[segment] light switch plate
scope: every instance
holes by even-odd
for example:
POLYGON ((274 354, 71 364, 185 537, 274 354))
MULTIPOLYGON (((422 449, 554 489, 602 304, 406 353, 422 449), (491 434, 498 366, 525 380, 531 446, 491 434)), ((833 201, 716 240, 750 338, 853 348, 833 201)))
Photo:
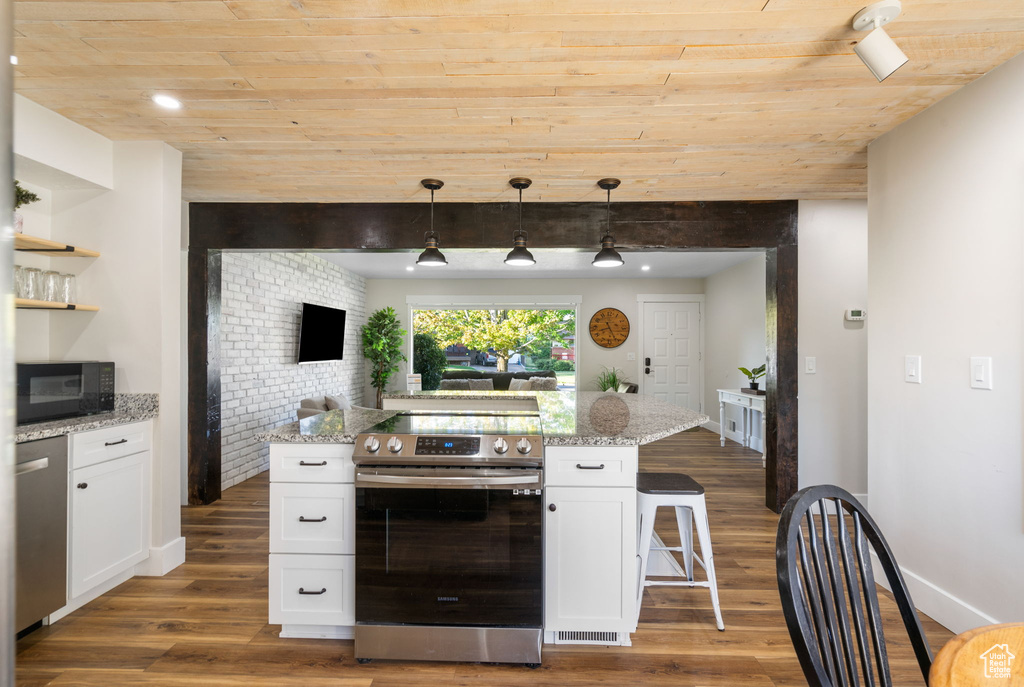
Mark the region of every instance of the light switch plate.
POLYGON ((627 360, 630 361, 634 361, 636 360, 636 356, 635 352, 627 352, 627 360))
POLYGON ((816 374, 816 357, 807 356, 805 359, 805 374, 816 374))
POLYGON ((970 357, 971 388, 980 389, 992 390, 992 357, 970 357))
POLYGON ((905 358, 905 382, 918 384, 922 383, 922 358, 918 355, 907 355, 905 358))

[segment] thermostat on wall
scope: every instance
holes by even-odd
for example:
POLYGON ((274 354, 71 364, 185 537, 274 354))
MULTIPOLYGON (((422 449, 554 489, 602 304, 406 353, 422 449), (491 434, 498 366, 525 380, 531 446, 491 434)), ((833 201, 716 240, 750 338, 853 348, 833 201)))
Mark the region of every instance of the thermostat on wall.
POLYGON ((847 309, 845 313, 845 319, 848 321, 862 321, 866 319, 866 310, 860 309, 847 309))

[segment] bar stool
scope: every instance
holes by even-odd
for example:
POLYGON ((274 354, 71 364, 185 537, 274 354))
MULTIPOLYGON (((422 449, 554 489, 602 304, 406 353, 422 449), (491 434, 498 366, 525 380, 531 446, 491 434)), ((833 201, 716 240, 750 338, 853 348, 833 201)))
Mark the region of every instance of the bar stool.
POLYGON ((641 559, 636 608, 639 617, 644 588, 650 586, 704 587, 709 588, 717 626, 721 632, 725 629, 720 609, 706 507, 703 487, 688 475, 677 473, 637 473, 637 516, 639 531, 639 555, 641 559), (650 551, 676 551, 682 554, 686 581, 655 581, 646 579, 650 551), (681 541, 680 547, 652 546, 656 513, 659 507, 674 507, 681 541), (707 581, 694 581, 694 559, 706 571, 707 581), (695 556, 693 546, 693 527, 695 523, 702 557, 695 556))

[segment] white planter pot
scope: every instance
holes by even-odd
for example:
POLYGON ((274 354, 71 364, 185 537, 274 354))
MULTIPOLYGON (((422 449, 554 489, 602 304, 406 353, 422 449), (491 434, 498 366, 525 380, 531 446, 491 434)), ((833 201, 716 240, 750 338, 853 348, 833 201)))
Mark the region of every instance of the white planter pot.
POLYGON ((13 212, 13 226, 16 233, 22 233, 23 221, 23 216, 17 212, 13 212))

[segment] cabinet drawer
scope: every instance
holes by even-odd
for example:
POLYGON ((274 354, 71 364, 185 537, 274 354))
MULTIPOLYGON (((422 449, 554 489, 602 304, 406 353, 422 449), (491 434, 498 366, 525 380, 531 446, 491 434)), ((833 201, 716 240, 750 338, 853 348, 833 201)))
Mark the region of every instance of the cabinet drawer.
POLYGON ((354 556, 344 555, 289 555, 271 554, 270 558, 269 577, 269 623, 274 624, 291 624, 349 626, 355 624, 354 556))
POLYGON ((354 479, 354 470, 352 459, 354 445, 350 444, 272 444, 270 448, 270 482, 339 483, 352 483, 354 479))
POLYGON ((737 394, 723 394, 721 401, 729 404, 749 407, 751 404, 751 397, 747 395, 737 394))
POLYGON ((637 448, 633 446, 619 446, 615 447, 546 447, 544 477, 546 486, 622 486, 635 487, 637 467, 637 448))
POLYGON ((319 484, 271 483, 270 552, 277 553, 327 554, 354 554, 354 541, 355 489, 353 484, 319 484))
POLYGON ((78 469, 101 463, 113 459, 134 454, 151 448, 151 439, 152 423, 148 421, 140 422, 71 434, 71 469, 78 469))

